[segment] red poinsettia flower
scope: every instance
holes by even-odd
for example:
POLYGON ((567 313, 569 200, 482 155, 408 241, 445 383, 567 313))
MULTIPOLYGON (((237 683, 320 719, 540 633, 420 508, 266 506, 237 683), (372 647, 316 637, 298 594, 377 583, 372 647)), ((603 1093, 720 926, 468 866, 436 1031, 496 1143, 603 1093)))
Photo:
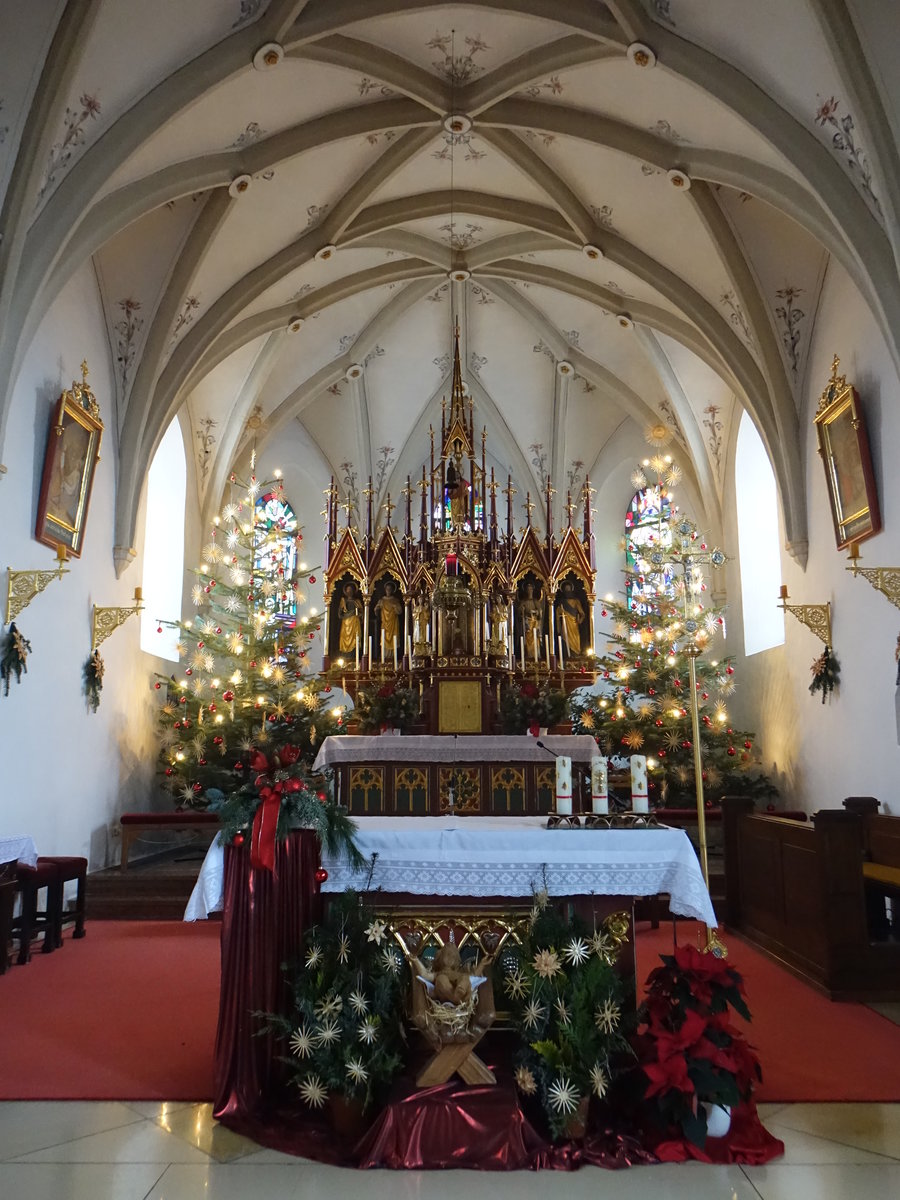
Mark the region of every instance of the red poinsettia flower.
POLYGON ((538 696, 538 687, 534 682, 526 681, 520 687, 521 695, 525 698, 532 699, 538 696))

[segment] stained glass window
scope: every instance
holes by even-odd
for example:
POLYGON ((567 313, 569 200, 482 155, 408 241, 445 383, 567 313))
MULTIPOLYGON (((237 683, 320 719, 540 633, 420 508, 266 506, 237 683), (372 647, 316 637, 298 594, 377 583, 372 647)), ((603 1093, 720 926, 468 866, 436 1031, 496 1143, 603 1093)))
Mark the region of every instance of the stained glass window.
POLYGON ((298 534, 298 523, 293 510, 279 489, 262 495, 257 499, 255 509, 255 536, 254 574, 264 578, 263 589, 265 606, 275 618, 291 628, 296 622, 296 598, 291 585, 296 567, 298 534))
POLYGON ((633 497, 625 519, 626 549, 626 596, 629 609, 642 616, 652 609, 656 597, 662 594, 670 597, 675 594, 671 565, 654 566, 651 558, 654 546, 668 546, 671 541, 669 523, 671 516, 671 503, 667 495, 661 495, 659 485, 649 485, 637 491, 633 497))

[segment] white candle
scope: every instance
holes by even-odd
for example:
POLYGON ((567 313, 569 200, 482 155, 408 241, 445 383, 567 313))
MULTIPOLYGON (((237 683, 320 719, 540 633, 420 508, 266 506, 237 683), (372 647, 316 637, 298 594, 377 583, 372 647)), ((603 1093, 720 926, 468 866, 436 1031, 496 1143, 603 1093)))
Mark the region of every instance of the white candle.
POLYGON ((406 640, 406 655, 409 662, 411 665, 412 657, 411 636, 407 633, 406 640))
POLYGON ((368 639, 368 647, 369 669, 371 670, 373 663, 373 640, 371 634, 368 639))
POLYGON ((524 675, 525 667, 525 642, 524 635, 520 637, 520 648, 521 670, 524 675))
POLYGON ((546 664, 548 671, 550 668, 550 650, 549 635, 545 634, 544 638, 545 646, 545 652, 546 664))
POLYGON ((641 755, 631 755, 631 766, 632 812, 645 814, 649 812, 648 797, 646 757, 641 755))
POLYGON ((393 656, 393 664, 395 673, 397 672, 398 666, 398 653, 397 638, 396 634, 392 640, 393 656))
POLYGON ((608 759, 603 756, 592 756, 591 761, 591 777, 592 811, 596 814, 608 814, 609 810, 608 799, 608 759))
POLYGON ((561 669, 564 664, 563 648, 562 639, 559 635, 557 638, 559 661, 559 665, 561 669))
POLYGON ((383 663, 385 660, 385 637, 383 627, 380 632, 380 658, 383 663))
POLYGON ((538 639, 538 633, 536 627, 533 631, 533 654, 534 660, 537 664, 539 658, 538 639))
POLYGON ((571 758, 566 756, 558 756, 556 760, 556 813, 565 816, 572 815, 572 771, 571 758))
POLYGON ((355 640, 355 665, 358 673, 360 666, 360 641, 358 633, 355 640))

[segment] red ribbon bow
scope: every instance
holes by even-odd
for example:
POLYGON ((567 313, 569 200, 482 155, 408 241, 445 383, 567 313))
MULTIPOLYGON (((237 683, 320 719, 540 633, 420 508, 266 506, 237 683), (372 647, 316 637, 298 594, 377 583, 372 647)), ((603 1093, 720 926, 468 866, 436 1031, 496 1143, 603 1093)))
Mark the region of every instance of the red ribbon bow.
POLYGON ((295 763, 301 754, 298 746, 286 745, 279 748, 270 761, 262 751, 254 750, 251 755, 250 767, 259 773, 254 784, 259 790, 261 802, 256 811, 252 825, 250 851, 251 867, 259 869, 266 869, 274 874, 275 864, 275 843, 279 811, 283 794, 296 792, 305 788, 301 780, 292 778, 277 781, 273 777, 274 773, 295 763))

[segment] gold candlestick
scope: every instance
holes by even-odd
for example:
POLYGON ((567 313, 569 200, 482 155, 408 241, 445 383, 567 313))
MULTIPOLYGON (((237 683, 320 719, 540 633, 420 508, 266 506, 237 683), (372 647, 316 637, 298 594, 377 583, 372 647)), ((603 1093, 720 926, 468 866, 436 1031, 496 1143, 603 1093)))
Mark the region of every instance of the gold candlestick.
POLYGON ((787 603, 788 597, 787 585, 782 584, 780 590, 780 598, 779 607, 790 613, 803 624, 807 626, 827 647, 832 648, 831 607, 830 602, 819 604, 792 605, 787 603))
POLYGON ((8 569, 8 588, 6 614, 6 624, 12 622, 30 603, 38 595, 55 579, 61 579, 63 574, 68 573, 64 566, 68 558, 66 548, 61 544, 57 544, 57 568, 53 570, 42 570, 32 571, 8 569))
POLYGON ((881 592, 896 607, 900 608, 900 568, 894 567, 886 567, 864 568, 858 565, 860 558, 858 542, 851 542, 849 549, 850 564, 846 569, 852 573, 854 577, 861 575, 877 590, 881 592))
POLYGON ((132 616, 143 610, 142 597, 142 588, 136 587, 134 594, 134 606, 129 608, 116 606, 104 607, 94 605, 92 617, 92 650, 96 650, 117 628, 123 624, 132 616))

